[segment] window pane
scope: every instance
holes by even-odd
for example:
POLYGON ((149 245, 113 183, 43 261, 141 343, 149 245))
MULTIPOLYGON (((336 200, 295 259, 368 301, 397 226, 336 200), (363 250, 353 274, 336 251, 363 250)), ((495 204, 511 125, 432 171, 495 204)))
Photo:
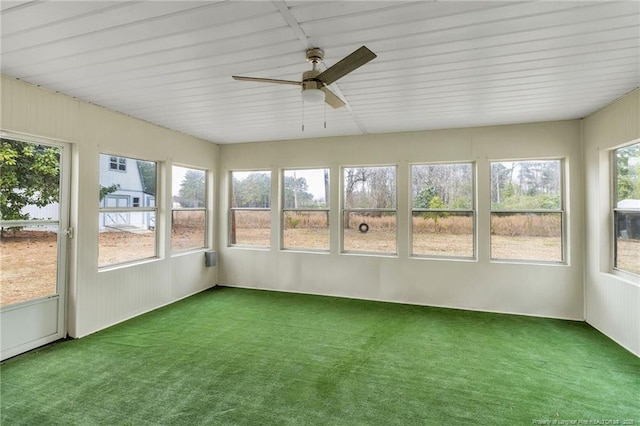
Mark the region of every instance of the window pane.
POLYGON ((616 236, 616 258, 615 264, 616 268, 636 274, 640 274, 640 210, 636 212, 615 212, 616 236))
POLYGON ((106 197, 125 197, 128 199, 127 206, 132 206, 132 201, 133 197, 139 197, 143 206, 151 206, 155 205, 155 201, 157 178, 157 164, 152 162, 121 157, 116 157, 100 154, 99 187, 101 205, 105 206, 104 201, 106 197), (117 166, 115 169, 113 159, 118 159, 117 166))
POLYGON ((325 211, 315 212, 286 211, 284 214, 284 249, 302 249, 329 250, 329 212, 325 211))
POLYGON ((562 262, 562 213, 491 213, 491 255, 492 259, 519 260, 532 260, 556 262, 562 262))
POLYGON ((395 212, 373 212, 344 212, 344 232, 343 249, 347 251, 370 252, 392 254, 396 254, 396 216, 395 212))
POLYGON ((473 212, 413 212, 413 255, 474 257, 473 246, 474 242, 473 233, 473 212))
POLYGON ((473 208, 473 190, 472 163, 460 164, 412 165, 412 207, 423 209, 464 209, 469 210, 473 208))
POLYGON ((206 206, 206 174, 204 170, 201 170, 176 166, 172 166, 172 178, 173 182, 172 189, 172 200, 174 208, 201 208, 206 206))
POLYGON ((312 209, 316 208, 325 210, 328 206, 329 192, 329 169, 311 169, 307 170, 284 170, 284 209, 312 209))
POLYGON ((491 207, 495 210, 523 210, 542 209, 557 210, 561 209, 561 160, 535 160, 531 161, 503 162, 491 162, 491 207))
POLYGON ((114 213, 99 213, 99 237, 98 266, 101 267, 138 260, 156 257, 155 212, 126 211, 114 213))
POLYGON ((616 180, 615 184, 616 190, 615 199, 617 208, 630 209, 640 209, 640 143, 639 143, 615 150, 615 171, 616 180))
POLYGON ((231 210, 231 228, 230 243, 232 244, 253 246, 270 247, 271 227, 271 211, 231 210))
POLYGON ((244 208, 270 208, 271 186, 271 171, 257 171, 255 172, 232 172, 231 207, 244 208))
POLYGON ((306 249, 329 250, 329 211, 323 211, 313 212, 307 211, 284 211, 284 249, 306 249))
POLYGON ((356 209, 360 208, 381 209, 396 209, 396 167, 371 167, 349 168, 344 168, 344 195, 345 209, 356 209))
POLYGON ((619 210, 614 212, 615 234, 615 257, 614 266, 619 269, 636 274, 640 274, 640 142, 617 150, 614 157, 615 181, 615 199, 614 208, 619 210))
POLYGON ((57 294, 57 225, 39 226, 17 228, 5 228, 4 234, 0 240, 0 250, 2 270, 0 277, 0 305, 3 306, 57 294))
POLYGON ((176 251, 192 249, 205 247, 206 210, 173 210, 172 216, 171 250, 176 251))
POLYGON ((636 274, 640 274, 640 143, 615 150, 615 202, 614 207, 619 211, 614 211, 615 233, 615 261, 614 266, 619 269, 636 274))
POLYGON ((184 250, 202 248, 206 246, 206 209, 206 172, 202 170, 177 166, 172 166, 172 203, 173 207, 172 218, 171 250, 174 252, 184 250), (202 208, 202 210, 178 210, 187 208, 202 208))
POLYGON ((7 305, 56 294, 57 290, 57 238, 58 224, 18 226, 15 221, 24 221, 37 219, 56 221, 60 219, 60 167, 62 148, 9 139, 0 138, 0 219, 6 221, 0 231, 0 305, 7 305))

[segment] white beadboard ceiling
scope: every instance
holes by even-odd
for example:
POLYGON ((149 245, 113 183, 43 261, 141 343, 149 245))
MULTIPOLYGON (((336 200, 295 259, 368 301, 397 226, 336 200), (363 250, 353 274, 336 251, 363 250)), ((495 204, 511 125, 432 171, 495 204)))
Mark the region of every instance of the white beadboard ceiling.
POLYGON ((364 134, 572 119, 586 116, 640 85, 640 1, 554 1, 532 2, 495 1, 147 1, 1 1, 1 70, 4 74, 120 112, 217 143, 225 143, 364 134), (311 65, 305 61, 305 49, 316 46, 325 50, 325 69, 364 44, 379 56, 329 87, 348 103, 342 109, 305 104, 300 100, 299 87, 232 80, 231 75, 297 80, 311 65))

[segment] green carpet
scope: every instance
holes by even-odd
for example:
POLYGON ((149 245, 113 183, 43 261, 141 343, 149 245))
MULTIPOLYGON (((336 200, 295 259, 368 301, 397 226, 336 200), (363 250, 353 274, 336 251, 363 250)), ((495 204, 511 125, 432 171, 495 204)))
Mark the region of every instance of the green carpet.
POLYGON ((64 341, 6 361, 1 366, 1 425, 202 425, 419 425, 616 424, 595 420, 640 425, 640 359, 620 347, 585 323, 324 297, 227 288, 216 288, 82 339, 64 341))

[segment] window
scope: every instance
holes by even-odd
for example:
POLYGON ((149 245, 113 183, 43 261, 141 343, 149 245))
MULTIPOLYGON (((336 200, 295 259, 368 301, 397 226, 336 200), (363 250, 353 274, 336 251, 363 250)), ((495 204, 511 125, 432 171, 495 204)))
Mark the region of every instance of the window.
POLYGON ((473 165, 469 163, 454 164, 413 165, 411 169, 412 179, 412 254, 420 256, 439 256, 472 258, 474 254, 474 192, 473 165))
POLYGON ((563 242, 564 204, 563 197, 562 160, 532 160, 528 161, 491 162, 491 259, 542 261, 547 262, 564 262, 563 242))
POLYGON ((283 170, 283 212, 282 216, 283 226, 283 249, 300 249, 329 250, 329 169, 325 169, 289 170, 283 170))
POLYGON ((98 228, 99 234, 98 266, 102 267, 150 258, 157 257, 157 239, 155 222, 157 214, 156 199, 157 173, 157 163, 153 162, 129 158, 117 157, 100 154, 99 187, 99 194, 100 202, 98 228), (117 165, 128 164, 136 166, 121 169, 122 173, 109 173, 113 166, 113 158, 118 158, 117 165))
POLYGON ((613 155, 614 167, 614 201, 613 206, 614 228, 614 268, 635 274, 640 275, 640 168, 640 142, 615 150, 613 155))
POLYGON ((396 207, 396 166, 391 166, 376 167, 352 167, 343 169, 344 188, 343 209, 343 251, 350 252, 364 252, 388 254, 397 254, 396 207))
POLYGON ((230 231, 229 241, 231 245, 270 247, 271 227, 271 171, 232 171, 231 176, 230 231))
POLYGON ((177 166, 172 166, 172 207, 171 230, 171 251, 175 252, 206 247, 206 222, 207 218, 206 179, 206 172, 202 170, 177 166))
POLYGON ((113 156, 109 156, 109 169, 115 171, 119 171, 126 172, 126 158, 113 156))

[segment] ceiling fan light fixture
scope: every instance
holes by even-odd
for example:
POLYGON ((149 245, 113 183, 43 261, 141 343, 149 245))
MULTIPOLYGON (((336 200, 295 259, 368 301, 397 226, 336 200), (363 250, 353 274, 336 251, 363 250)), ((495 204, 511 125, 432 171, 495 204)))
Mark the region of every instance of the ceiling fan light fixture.
POLYGON ((300 81, 254 77, 238 76, 231 76, 236 80, 279 84, 296 85, 302 87, 301 95, 304 103, 325 103, 335 109, 345 106, 347 104, 330 90, 328 86, 365 64, 377 57, 376 54, 371 51, 367 47, 362 46, 336 63, 325 70, 321 72, 317 67, 318 63, 323 61, 324 51, 317 47, 306 50, 307 61, 312 63, 312 69, 304 72, 300 81))
POLYGON ((311 88, 307 89, 301 90, 301 94, 303 102, 306 103, 319 104, 324 102, 325 98, 325 93, 321 89, 315 88, 311 88))

